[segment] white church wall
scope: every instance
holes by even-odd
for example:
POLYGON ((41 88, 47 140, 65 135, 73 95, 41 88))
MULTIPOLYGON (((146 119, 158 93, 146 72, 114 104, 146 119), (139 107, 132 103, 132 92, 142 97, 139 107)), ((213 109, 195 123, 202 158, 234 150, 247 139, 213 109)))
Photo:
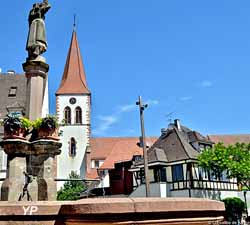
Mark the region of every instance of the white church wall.
MULTIPOLYGON (((89 113, 90 109, 89 104, 89 96, 85 95, 63 95, 61 96, 57 96, 57 114, 59 122, 63 121, 64 117, 64 111, 65 107, 70 107, 71 111, 71 125, 60 126, 60 131, 61 133, 60 140, 62 144, 61 150, 62 150, 61 154, 58 156, 57 165, 57 179, 67 179, 69 174, 73 171, 77 172, 83 179, 85 176, 85 166, 86 168, 85 161, 85 155, 86 149, 89 144, 89 113), (79 106, 82 110, 82 124, 75 124, 75 109, 79 106), (74 138, 76 142, 76 155, 71 157, 70 152, 70 142, 71 138, 74 138), (75 104, 70 104, 70 98, 74 98, 73 97, 77 100, 75 104)), ((58 190, 63 184, 63 182, 58 182, 58 190)))
POLYGON ((90 123, 89 118, 90 107, 89 104, 89 98, 91 98, 87 95, 65 95, 61 96, 58 96, 57 107, 58 107, 57 114, 59 122, 62 122, 64 118, 64 110, 66 106, 70 107, 71 111, 71 119, 72 119, 71 123, 73 126, 75 121, 75 117, 74 113, 77 106, 81 107, 82 111, 82 123, 84 124, 88 124, 90 123), (70 102, 69 102, 71 98, 75 98, 76 99, 76 103, 72 105, 70 102))

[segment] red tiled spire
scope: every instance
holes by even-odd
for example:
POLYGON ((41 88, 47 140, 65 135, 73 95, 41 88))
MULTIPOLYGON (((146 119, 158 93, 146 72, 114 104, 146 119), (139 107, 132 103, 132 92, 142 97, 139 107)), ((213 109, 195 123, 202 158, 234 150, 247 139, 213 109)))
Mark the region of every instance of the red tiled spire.
POLYGON ((76 34, 76 32, 74 29, 72 36, 71 42, 63 75, 60 86, 56 93, 56 95, 67 94, 90 94, 90 91, 89 91, 87 86, 85 73, 79 46, 76 34))

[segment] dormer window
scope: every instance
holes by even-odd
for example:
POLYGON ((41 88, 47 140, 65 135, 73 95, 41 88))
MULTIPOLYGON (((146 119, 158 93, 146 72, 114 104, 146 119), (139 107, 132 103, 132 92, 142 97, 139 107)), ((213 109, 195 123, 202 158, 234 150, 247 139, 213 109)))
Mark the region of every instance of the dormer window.
POLYGON ((9 90, 8 97, 12 97, 12 98, 16 97, 17 87, 11 87, 9 90))

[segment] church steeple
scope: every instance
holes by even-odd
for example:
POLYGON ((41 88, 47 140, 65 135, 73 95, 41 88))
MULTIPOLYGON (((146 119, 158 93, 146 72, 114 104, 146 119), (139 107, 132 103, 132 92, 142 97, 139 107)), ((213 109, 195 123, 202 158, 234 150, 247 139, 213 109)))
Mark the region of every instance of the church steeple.
MULTIPOLYGON (((60 139, 62 144, 60 157, 58 155, 57 166, 57 179, 62 180, 68 179, 68 175, 73 171, 76 171, 79 176, 83 179, 86 175, 87 161, 89 153, 91 126, 91 94, 87 86, 86 78, 77 38, 75 26, 74 27, 72 37, 64 71, 60 86, 56 93, 56 109, 58 121, 64 121, 64 125, 60 126, 59 129, 61 133, 60 139)), ((58 190, 63 184, 62 182, 58 182, 58 190)))
POLYGON ((83 63, 77 38, 76 32, 74 27, 70 46, 64 71, 60 86, 56 93, 56 95, 73 94, 90 94, 90 92, 87 86, 86 77, 84 69, 83 63))

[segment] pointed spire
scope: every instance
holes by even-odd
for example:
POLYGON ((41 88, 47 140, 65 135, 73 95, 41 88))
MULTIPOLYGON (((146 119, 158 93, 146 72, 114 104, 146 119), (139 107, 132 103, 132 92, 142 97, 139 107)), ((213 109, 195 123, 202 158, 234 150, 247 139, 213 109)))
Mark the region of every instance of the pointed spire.
POLYGON ((64 71, 60 86, 56 93, 56 95, 65 94, 90 94, 90 91, 89 91, 87 86, 86 77, 83 64, 79 46, 77 38, 75 29, 74 28, 73 32, 70 46, 64 71))

